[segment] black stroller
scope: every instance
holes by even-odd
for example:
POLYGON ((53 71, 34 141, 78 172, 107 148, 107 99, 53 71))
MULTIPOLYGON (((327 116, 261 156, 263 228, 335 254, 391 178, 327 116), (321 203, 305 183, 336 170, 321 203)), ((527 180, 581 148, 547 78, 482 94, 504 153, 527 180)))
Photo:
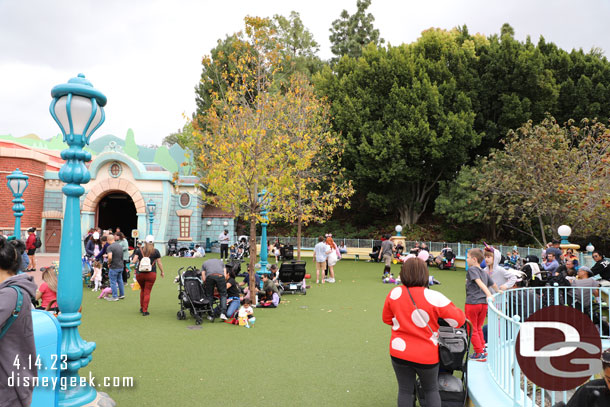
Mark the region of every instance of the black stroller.
MULTIPOLYGON (((441 361, 439 365, 439 375, 438 379, 439 391, 441 398, 441 405, 444 407, 462 407, 466 404, 467 390, 467 370, 472 327, 471 323, 468 319, 462 328, 453 328, 447 325, 444 320, 439 319, 439 336, 443 337, 452 354, 452 359, 450 363, 445 364, 441 361), (453 375, 456 370, 462 372, 461 379, 453 375)), ((414 407, 417 398, 421 407, 425 407, 426 405, 423 389, 418 379, 416 387, 416 397, 414 399, 414 407)))
POLYGON ((169 239, 167 245, 167 255, 169 256, 173 256, 178 255, 178 240, 174 238, 175 239, 169 239))
POLYGON ((208 315, 213 322, 213 299, 212 302, 205 298, 203 284, 201 277, 201 272, 191 265, 182 273, 183 268, 179 268, 177 280, 179 287, 179 293, 178 297, 180 306, 180 310, 176 313, 179 320, 186 320, 186 315, 185 310, 188 309, 192 317, 194 317, 197 325, 201 325, 204 314, 208 315))
POLYGON ((279 275, 278 279, 279 283, 279 287, 282 294, 285 292, 295 293, 300 292, 306 295, 306 287, 304 283, 306 272, 306 265, 305 261, 296 261, 291 261, 282 263, 279 270, 279 275))
POLYGON ((294 258, 294 249, 293 245, 285 245, 280 248, 280 252, 281 260, 284 261, 289 260, 293 260, 294 258))

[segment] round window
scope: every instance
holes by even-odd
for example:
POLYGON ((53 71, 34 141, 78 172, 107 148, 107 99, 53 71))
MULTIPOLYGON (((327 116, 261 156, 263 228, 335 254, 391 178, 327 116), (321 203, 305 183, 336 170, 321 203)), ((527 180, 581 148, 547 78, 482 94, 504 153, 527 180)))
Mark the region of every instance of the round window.
POLYGON ((179 200, 182 207, 187 207, 190 205, 191 199, 190 195, 187 193, 182 193, 179 200))
POLYGON ((122 169, 121 165, 119 163, 115 162, 110 166, 110 170, 109 171, 111 176, 115 178, 120 176, 122 169))

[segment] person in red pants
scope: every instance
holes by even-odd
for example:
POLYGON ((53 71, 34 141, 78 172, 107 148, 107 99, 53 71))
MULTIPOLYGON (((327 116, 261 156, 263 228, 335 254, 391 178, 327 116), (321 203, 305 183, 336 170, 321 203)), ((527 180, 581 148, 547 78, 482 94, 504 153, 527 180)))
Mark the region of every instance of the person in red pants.
POLYGON ((488 287, 492 287, 497 292, 502 292, 493 281, 489 275, 481 269, 480 264, 484 259, 484 255, 481 249, 476 248, 468 251, 467 261, 468 265, 468 269, 466 279, 466 297, 465 310, 466 318, 470 320, 472 324, 472 341, 474 353, 470 356, 471 360, 485 362, 487 356, 484 350, 485 344, 482 328, 487 314, 487 298, 493 297, 488 287))
POLYGON ((148 308, 151 291, 156 279, 156 270, 157 265, 161 271, 161 277, 164 278, 164 273, 163 266, 161 262, 161 256, 158 250, 154 248, 154 237, 150 235, 146 237, 144 246, 140 249, 136 249, 133 256, 133 260, 136 264, 136 279, 141 288, 140 297, 140 311, 143 316, 149 316, 148 308))

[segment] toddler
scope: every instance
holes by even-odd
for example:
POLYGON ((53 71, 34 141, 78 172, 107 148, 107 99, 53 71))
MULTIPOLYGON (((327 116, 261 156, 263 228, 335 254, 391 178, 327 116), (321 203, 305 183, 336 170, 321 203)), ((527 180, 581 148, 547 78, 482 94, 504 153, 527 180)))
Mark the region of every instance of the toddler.
POLYGON ((92 291, 99 291, 100 289, 102 277, 102 266, 101 262, 98 260, 93 262, 93 272, 92 279, 94 283, 94 287, 92 291))
POLYGON ((238 317, 239 325, 248 328, 255 323, 255 318, 253 315, 253 309, 251 305, 251 300, 248 298, 246 298, 243 304, 238 311, 238 317))

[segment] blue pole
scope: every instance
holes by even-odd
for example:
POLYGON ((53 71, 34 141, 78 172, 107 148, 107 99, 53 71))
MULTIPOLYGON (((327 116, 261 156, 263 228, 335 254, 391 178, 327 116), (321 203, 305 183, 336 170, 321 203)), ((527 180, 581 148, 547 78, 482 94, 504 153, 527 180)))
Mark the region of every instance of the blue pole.
POLYGON ((21 218, 25 209, 23 204, 25 201, 21 198, 24 192, 28 185, 28 181, 29 177, 22 173, 18 168, 7 176, 8 185, 13 195, 14 199, 12 200, 13 204, 12 210, 13 210, 15 219, 14 230, 13 234, 17 239, 21 239, 22 236, 21 231, 21 218), (15 185, 11 186, 14 181, 17 181, 17 191, 14 190, 15 185), (20 181, 25 183, 25 187, 21 188, 19 187, 20 181))
POLYGON ((61 312, 57 317, 62 330, 62 339, 61 354, 67 358, 61 367, 61 380, 67 385, 60 388, 59 407, 73 407, 86 405, 96 399, 97 393, 95 389, 79 379, 79 369, 88 365, 92 359, 92 353, 96 347, 96 343, 82 340, 77 327, 82 323, 80 309, 83 295, 82 274, 82 264, 80 196, 85 192, 81 185, 90 182, 90 174, 84 163, 91 160, 91 154, 82 149, 87 145, 92 134, 104 121, 104 113, 102 108, 106 103, 106 97, 93 87, 80 73, 77 78, 73 78, 66 84, 58 85, 53 88, 51 94, 53 98, 49 111, 58 124, 69 147, 61 152, 61 157, 66 161, 59 171, 59 179, 66 184, 61 190, 66 196, 66 204, 63 222, 57 295, 57 302, 61 312), (74 109, 78 109, 77 115, 72 113, 72 103, 75 95, 81 98, 74 109), (89 119, 82 120, 87 108, 86 102, 90 103, 89 119), (72 122, 74 118, 81 119, 76 123, 72 122))
POLYGON ((153 235, 153 229, 154 213, 149 213, 149 235, 153 235))
MULTIPOLYGON (((262 207, 261 208, 261 215, 263 220, 261 224, 261 234, 260 265, 260 269, 256 272, 262 275, 267 273, 268 258, 267 237, 268 213, 267 202, 264 201, 266 193, 265 188, 258 195, 259 200, 261 200, 262 207)), ((261 282, 261 288, 262 286, 262 280, 261 282)))

